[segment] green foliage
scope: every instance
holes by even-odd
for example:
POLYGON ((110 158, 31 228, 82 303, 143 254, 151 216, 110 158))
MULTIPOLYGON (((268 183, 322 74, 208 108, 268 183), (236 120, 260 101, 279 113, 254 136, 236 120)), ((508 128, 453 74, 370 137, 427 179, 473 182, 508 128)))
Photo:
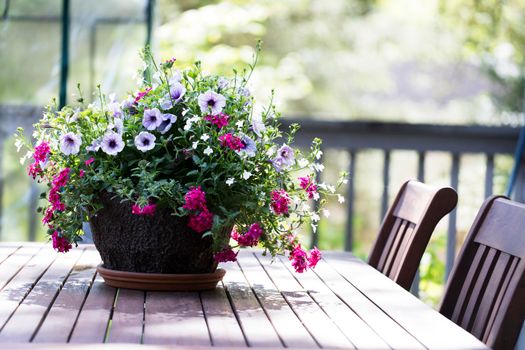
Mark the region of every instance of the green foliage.
POLYGON ((247 232, 253 223, 257 223, 264 229, 260 244, 273 255, 291 250, 299 243, 295 233, 303 223, 310 223, 315 228, 325 200, 318 196, 334 196, 336 187, 320 184, 313 197, 298 181, 296 173, 303 170, 312 180, 323 167, 315 162, 321 157, 321 140, 315 138, 308 154, 289 148, 283 141, 291 144, 299 127, 293 124, 284 136, 279 129, 278 117, 272 104, 256 110, 254 100, 246 86, 257 61, 259 44, 252 62, 242 73, 229 78, 204 74, 199 61, 183 71, 176 70, 174 58, 157 65, 148 47, 141 53, 145 62, 139 91, 120 102, 103 94, 99 85, 98 103, 86 105, 80 91, 77 105, 59 109, 54 103, 48 106, 33 135, 37 141, 35 146, 29 143, 20 129, 17 145, 26 147, 29 151, 25 158, 30 160, 34 176, 47 186, 48 206, 39 210, 46 215, 50 235, 58 233, 72 243, 78 242, 82 233, 82 223, 99 210, 103 210, 98 194, 105 191, 133 206, 143 209, 152 205, 171 209, 174 215, 192 217, 208 209, 213 215, 213 221, 203 234, 214 238, 216 252, 229 247, 229 237, 225 238, 223 232, 233 227, 240 233, 247 232), (205 193, 207 209, 193 209, 185 207, 185 193, 199 186, 205 193), (272 193, 277 190, 285 190, 287 210, 283 213, 272 208, 272 193), (215 103, 224 98, 224 105, 217 113, 213 103, 201 102, 210 94, 215 94, 215 103), (149 122, 148 115, 156 111, 155 121, 164 120, 171 128, 149 122), (236 148, 223 141, 224 137, 236 138, 241 146, 236 148), (148 134, 151 141, 146 149, 139 141, 142 134, 148 134), (222 127, 212 122, 212 118, 226 118, 228 124, 222 127), (311 211, 309 203, 312 198, 319 201, 319 211, 311 211), (69 137, 77 138, 77 148, 71 148, 69 137), (49 146, 42 160, 42 149, 49 146), (114 141, 115 148, 110 148, 110 138, 114 141), (284 155, 286 148, 292 153, 284 155), (173 95, 176 89, 180 97, 173 95))

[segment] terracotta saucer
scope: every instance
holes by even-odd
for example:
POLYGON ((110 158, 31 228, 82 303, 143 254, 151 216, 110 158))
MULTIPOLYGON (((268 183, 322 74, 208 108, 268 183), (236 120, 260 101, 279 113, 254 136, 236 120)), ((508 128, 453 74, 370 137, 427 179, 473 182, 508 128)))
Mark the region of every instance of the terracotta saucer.
POLYGON ((102 276, 106 284, 113 287, 142 290, 159 291, 196 291, 207 290, 216 288, 218 282, 222 280, 226 272, 224 269, 218 268, 214 273, 192 274, 173 274, 151 273, 139 273, 113 270, 105 268, 100 264, 97 268, 98 273, 102 276))

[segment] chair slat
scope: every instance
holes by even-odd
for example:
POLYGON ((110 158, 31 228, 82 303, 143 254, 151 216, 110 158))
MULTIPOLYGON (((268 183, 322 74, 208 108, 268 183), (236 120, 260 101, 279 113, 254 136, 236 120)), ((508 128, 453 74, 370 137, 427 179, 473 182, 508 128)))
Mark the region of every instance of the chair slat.
POLYGON ((488 198, 481 208, 471 228, 447 285, 440 312, 484 342, 493 349, 508 349, 514 347, 525 317, 525 263, 525 241, 523 237, 525 229, 525 204, 516 203, 500 196, 488 198))
POLYGON ((483 294, 482 299, 493 301, 486 303, 481 303, 472 327, 472 334, 479 338, 482 338, 489 319, 490 314, 494 308, 497 293, 501 290, 503 283, 506 279, 507 275, 509 262, 511 258, 510 254, 501 253, 498 258, 494 269, 489 279, 488 285, 483 294))
POLYGON ((379 233, 369 258, 369 264, 393 280, 405 289, 409 290, 431 235, 439 220, 453 209, 457 202, 457 193, 451 188, 434 188, 417 181, 412 180, 404 183, 400 189, 394 201, 383 220, 379 233))

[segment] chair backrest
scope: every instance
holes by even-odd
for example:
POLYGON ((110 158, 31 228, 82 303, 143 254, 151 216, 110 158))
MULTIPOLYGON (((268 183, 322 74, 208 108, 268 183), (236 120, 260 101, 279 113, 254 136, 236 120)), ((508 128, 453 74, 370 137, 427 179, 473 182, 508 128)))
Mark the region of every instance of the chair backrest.
POLYGON ((464 243, 448 282, 440 309, 441 313, 494 349, 513 349, 518 337, 525 315, 525 205, 514 202, 500 196, 495 196, 486 200, 479 212, 464 243))
POLYGON ((457 203, 457 194, 451 187, 435 188, 414 180, 410 180, 404 183, 400 189, 392 205, 384 218, 377 238, 369 258, 369 264, 393 280, 405 289, 409 290, 431 235, 441 218, 454 209, 457 203))

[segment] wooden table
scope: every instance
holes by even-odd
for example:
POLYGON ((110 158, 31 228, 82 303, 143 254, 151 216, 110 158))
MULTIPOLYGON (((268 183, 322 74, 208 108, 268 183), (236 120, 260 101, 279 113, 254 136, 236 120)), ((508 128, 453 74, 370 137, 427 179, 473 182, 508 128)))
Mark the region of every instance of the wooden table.
MULTIPOLYGON (((0 244, 0 349, 30 347, 55 349, 64 347, 56 344, 119 343, 175 345, 158 349, 206 348, 213 346, 229 349, 250 347, 269 348, 292 347, 296 348, 395 349, 486 349, 483 344, 372 268, 349 253, 326 252, 314 272, 298 274, 292 272, 288 261, 279 259, 273 263, 257 251, 243 251, 239 256, 239 263, 224 264, 227 273, 222 284, 215 290, 198 293, 148 292, 110 288, 94 272, 101 259, 92 245, 81 246, 67 254, 56 254, 48 244, 0 244)), ((142 348, 129 345, 121 346, 127 349, 142 348)), ((89 349, 93 346, 79 347, 89 349)))

